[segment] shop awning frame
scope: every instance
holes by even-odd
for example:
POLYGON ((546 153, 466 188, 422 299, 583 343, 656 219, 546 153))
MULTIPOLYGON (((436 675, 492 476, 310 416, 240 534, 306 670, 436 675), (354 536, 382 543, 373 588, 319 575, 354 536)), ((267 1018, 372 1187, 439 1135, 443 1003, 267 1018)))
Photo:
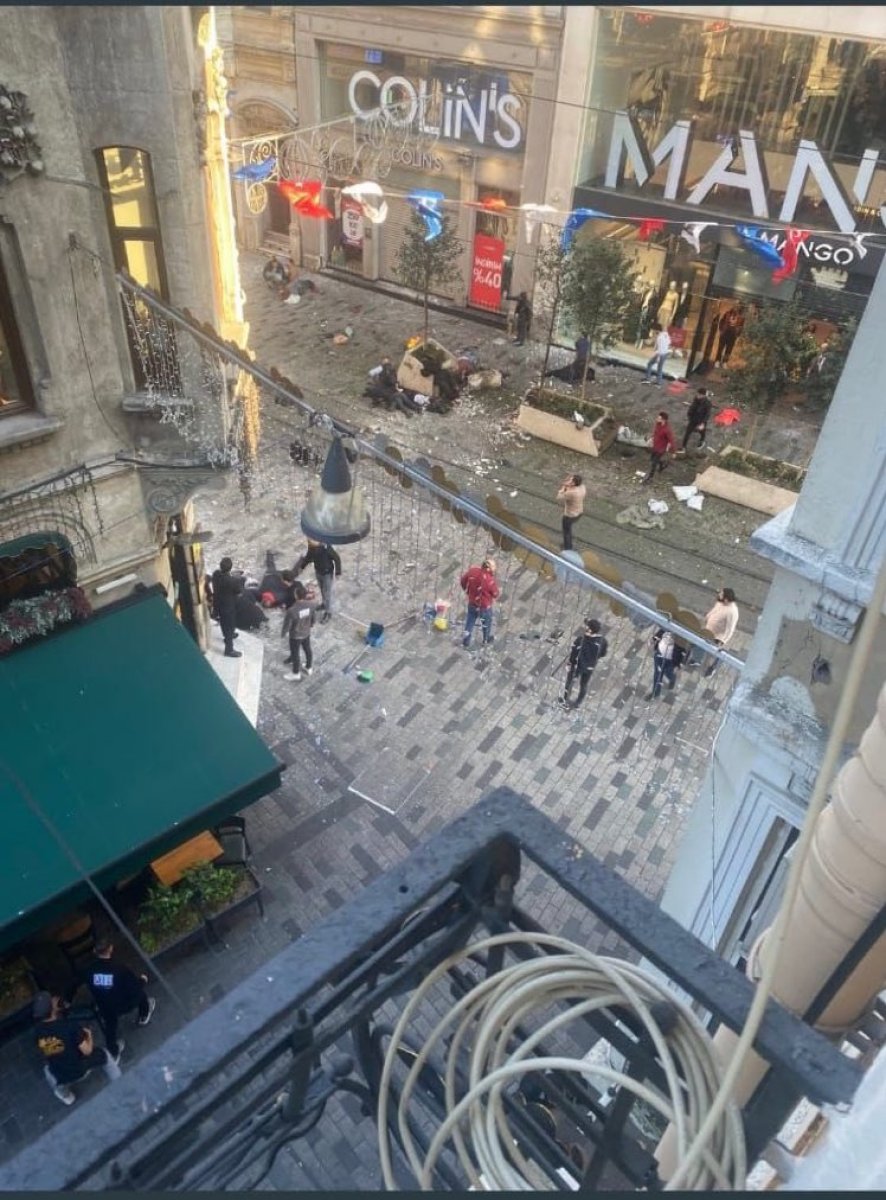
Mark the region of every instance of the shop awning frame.
POLYGON ((269 750, 169 607, 159 586, 103 608, 84 624, 63 628, 0 659, 0 711, 4 716, 0 747, 0 808, 5 836, 0 847, 0 949, 7 948, 91 894, 90 882, 102 891, 222 817, 237 813, 278 787, 284 765, 269 750))

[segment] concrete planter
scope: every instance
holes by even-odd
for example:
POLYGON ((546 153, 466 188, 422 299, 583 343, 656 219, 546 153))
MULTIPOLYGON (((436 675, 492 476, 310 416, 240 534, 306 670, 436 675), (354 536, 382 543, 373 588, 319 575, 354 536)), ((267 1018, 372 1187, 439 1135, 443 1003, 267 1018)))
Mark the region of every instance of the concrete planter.
POLYGON ((611 438, 607 441, 599 436, 597 431, 612 417, 610 411, 606 408, 600 416, 590 424, 579 427, 572 421, 531 406, 521 402, 516 425, 531 435, 564 447, 573 451, 597 458, 607 447, 611 438))
POLYGON ((761 474, 795 475, 798 491, 806 472, 801 468, 753 453, 731 445, 719 455, 720 465, 710 466, 696 478, 696 485, 702 493, 718 497, 771 516, 777 515, 794 504, 798 498, 798 492, 730 468, 729 464, 739 460, 759 469, 761 474))

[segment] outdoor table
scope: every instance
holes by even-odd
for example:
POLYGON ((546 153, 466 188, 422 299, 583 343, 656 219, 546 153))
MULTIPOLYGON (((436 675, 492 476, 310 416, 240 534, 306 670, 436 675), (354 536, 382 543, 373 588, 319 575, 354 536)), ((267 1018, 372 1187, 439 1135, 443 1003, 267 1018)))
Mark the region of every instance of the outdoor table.
POLYGON ((199 862, 210 862, 224 854, 223 847, 210 832, 206 831, 201 833, 159 858, 151 862, 151 869, 156 878, 163 884, 170 886, 179 881, 186 870, 199 862))

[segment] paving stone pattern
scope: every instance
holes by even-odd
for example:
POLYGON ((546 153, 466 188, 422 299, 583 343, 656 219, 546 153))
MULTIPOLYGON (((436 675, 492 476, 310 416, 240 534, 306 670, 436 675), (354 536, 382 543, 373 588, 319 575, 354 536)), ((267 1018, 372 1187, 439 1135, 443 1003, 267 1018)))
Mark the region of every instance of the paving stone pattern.
MULTIPOLYGON (((700 669, 680 673, 676 690, 646 703, 651 681, 650 633, 611 613, 607 601, 570 583, 542 581, 513 556, 496 551, 503 595, 497 607, 494 647, 461 648, 462 601, 457 573, 492 548, 486 530, 457 522, 416 488, 406 490, 380 469, 362 464, 359 471, 374 523, 367 541, 342 549, 343 575, 336 585, 337 615, 314 630, 315 673, 299 683, 285 681, 279 613, 261 633, 267 641, 258 730, 287 767, 280 790, 247 810, 249 834, 266 894, 266 918, 250 909, 231 920, 223 947, 188 951, 164 969, 182 1011, 157 982, 158 1009, 150 1028, 125 1031, 124 1068, 237 983, 492 788, 503 783, 526 795, 556 823, 650 898, 660 895, 735 677, 725 666, 707 680, 700 669), (611 645, 578 712, 568 713, 555 703, 566 673, 561 665, 574 629, 590 613, 601 617, 611 645), (452 601, 450 629, 439 633, 422 615, 423 605, 439 598, 452 601), (386 625, 384 645, 361 652, 370 620, 386 625), (373 671, 372 683, 357 681, 363 667, 373 671)), ((266 550, 279 551, 281 567, 291 563, 304 545, 296 517, 314 477, 289 463, 283 434, 269 440, 248 509, 233 479, 225 493, 198 501, 200 517, 215 532, 209 569, 226 552, 246 569, 260 575, 266 550)), ((264 1187, 379 1187, 374 1128, 348 1099, 331 1106, 307 1145, 300 1143, 281 1156, 264 1187)), ((45 1087, 27 1035, 5 1044, 0 1094, 0 1158, 7 1158, 67 1113, 45 1087)), ((543 925, 596 948, 615 949, 618 939, 530 868, 521 883, 522 902, 543 925)), ((100 1077, 81 1086, 81 1102, 105 1084, 100 1077)))

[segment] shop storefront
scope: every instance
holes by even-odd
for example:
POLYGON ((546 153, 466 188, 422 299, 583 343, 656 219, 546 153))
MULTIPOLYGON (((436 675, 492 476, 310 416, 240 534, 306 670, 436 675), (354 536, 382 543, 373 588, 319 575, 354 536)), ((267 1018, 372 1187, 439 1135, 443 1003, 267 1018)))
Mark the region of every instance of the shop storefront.
POLYGON ((613 358, 639 366, 647 361, 657 327, 669 329, 674 349, 667 372, 677 377, 741 360, 741 329, 753 304, 801 295, 812 316, 818 340, 824 342, 835 324, 862 311, 884 252, 862 235, 886 232, 879 208, 886 196, 886 169, 878 157, 886 142, 886 46, 830 36, 799 34, 662 14, 600 8, 580 169, 572 205, 608 214, 585 224, 579 236, 607 236, 622 239, 638 277, 635 304, 623 341, 609 351, 613 358), (772 281, 772 266, 746 248, 734 225, 756 224, 780 250, 788 227, 815 230, 800 246, 797 270, 780 284, 772 281), (665 221, 663 228, 640 228, 639 221, 665 221))
POLYGON ((368 278, 397 283, 397 255, 413 210, 404 197, 418 189, 440 192, 450 204, 443 207, 462 246, 460 279, 443 290, 454 302, 500 311, 509 291, 519 234, 516 212, 500 212, 503 205, 517 209, 522 192, 532 74, 340 43, 317 42, 322 121, 331 121, 345 112, 357 118, 355 129, 350 120, 330 129, 326 200, 336 217, 321 231, 326 243, 321 253, 327 263, 368 278), (389 213, 385 223, 368 228, 356 203, 340 194, 342 188, 359 180, 377 180, 385 190, 389 213))

